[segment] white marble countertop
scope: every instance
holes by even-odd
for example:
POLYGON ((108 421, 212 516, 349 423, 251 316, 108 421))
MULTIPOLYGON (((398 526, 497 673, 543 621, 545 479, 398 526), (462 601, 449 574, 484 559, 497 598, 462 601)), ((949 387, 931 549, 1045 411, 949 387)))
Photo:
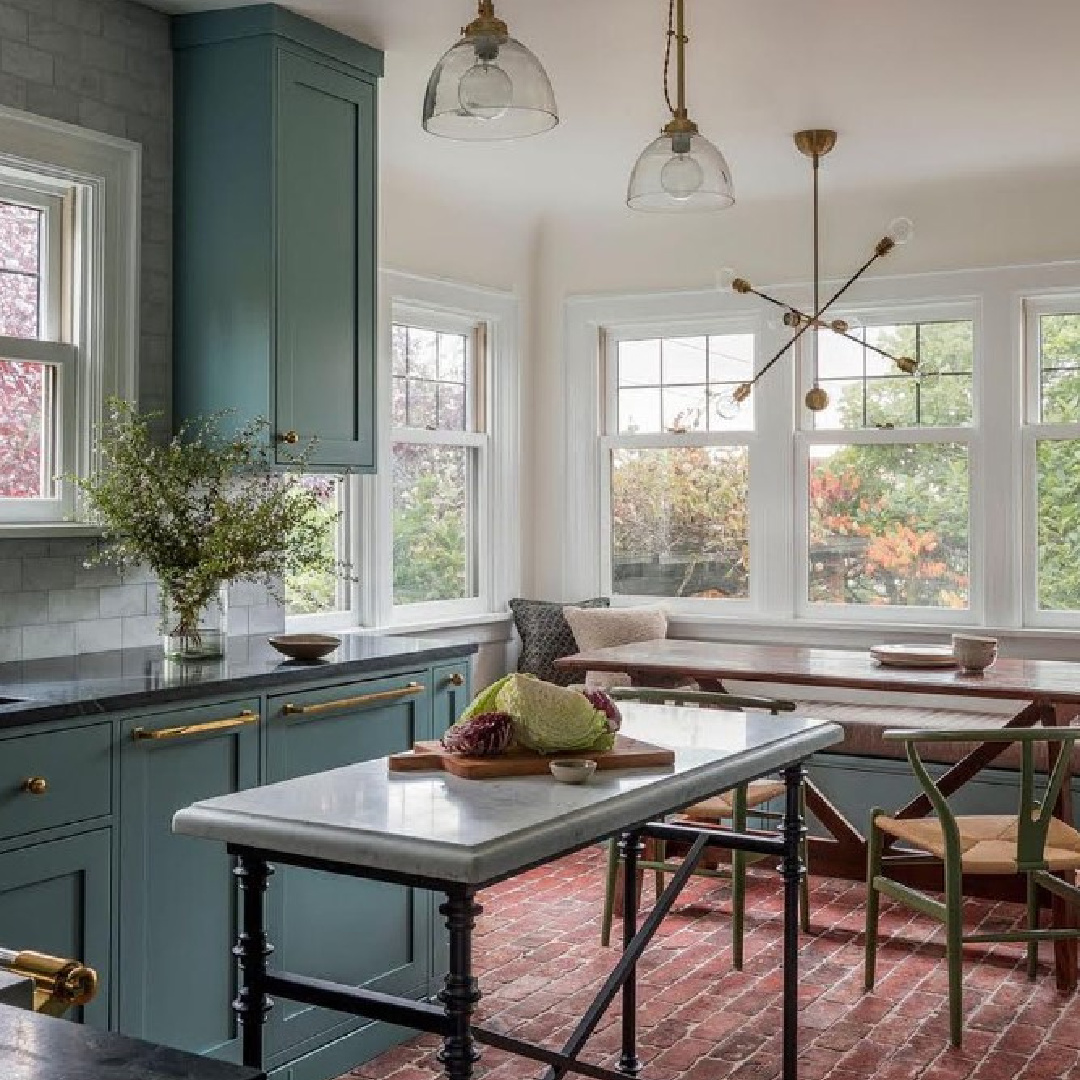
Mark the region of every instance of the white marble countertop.
POLYGON ((624 732, 676 751, 675 765, 667 769, 600 771, 584 786, 566 786, 547 776, 468 781, 443 773, 390 773, 383 758, 196 803, 174 815, 174 832, 263 850, 298 855, 401 874, 480 885, 679 808, 800 759, 842 740, 839 725, 805 718, 624 703, 624 732))

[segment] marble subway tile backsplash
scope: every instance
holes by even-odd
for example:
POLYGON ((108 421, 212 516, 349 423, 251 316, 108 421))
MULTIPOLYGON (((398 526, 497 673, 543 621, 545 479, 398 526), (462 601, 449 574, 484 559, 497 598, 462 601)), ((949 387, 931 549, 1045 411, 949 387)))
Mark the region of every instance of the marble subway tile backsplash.
MULTIPOLYGON (((0 540, 0 663, 152 645, 159 641, 159 588, 151 573, 141 569, 121 575, 108 564, 85 565, 94 545, 86 540, 0 540)), ((229 589, 229 635, 274 633, 284 628, 284 611, 263 586, 243 583, 229 589)))

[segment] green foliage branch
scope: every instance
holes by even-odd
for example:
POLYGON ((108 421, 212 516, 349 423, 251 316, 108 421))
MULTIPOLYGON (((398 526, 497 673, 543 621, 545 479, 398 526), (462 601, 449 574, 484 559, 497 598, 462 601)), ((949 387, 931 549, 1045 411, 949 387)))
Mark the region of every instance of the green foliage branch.
POLYGON ((271 457, 268 421, 259 418, 239 429, 226 429, 227 412, 185 423, 171 441, 160 445, 151 437, 151 424, 160 414, 140 414, 131 402, 109 398, 104 421, 97 434, 102 466, 93 476, 72 479, 81 492, 89 521, 102 527, 103 536, 95 559, 125 568, 144 563, 162 583, 163 613, 171 606, 177 624, 162 629, 198 642, 198 614, 216 599, 221 584, 238 581, 261 581, 280 599, 282 579, 314 574, 347 576, 348 566, 337 559, 329 533, 337 515, 327 514, 317 490, 304 483, 303 474, 312 446, 298 455, 286 469, 276 466, 271 457))

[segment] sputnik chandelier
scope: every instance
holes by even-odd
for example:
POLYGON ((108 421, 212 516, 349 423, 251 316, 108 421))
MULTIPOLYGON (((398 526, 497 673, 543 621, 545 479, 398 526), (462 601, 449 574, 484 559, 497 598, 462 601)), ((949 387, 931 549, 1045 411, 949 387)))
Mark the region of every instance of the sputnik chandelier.
MULTIPOLYGON (((783 324, 795 331, 790 338, 761 368, 750 381, 737 386, 730 396, 730 405, 736 409, 749 398, 755 384, 811 329, 816 333, 827 330, 849 339, 891 361, 902 372, 911 375, 916 373, 917 361, 909 356, 897 356, 852 334, 847 322, 839 318, 825 320, 829 310, 862 276, 873 264, 910 239, 913 233, 913 224, 908 218, 897 218, 890 225, 885 235, 876 243, 870 256, 838 289, 822 302, 820 276, 819 213, 819 161, 835 147, 837 133, 826 128, 797 131, 794 136, 796 148, 812 160, 813 190, 813 313, 809 314, 758 289, 748 281, 727 271, 722 272, 721 287, 729 287, 739 294, 751 294, 783 310, 783 324)), ((805 407, 816 412, 824 410, 829 404, 828 394, 818 383, 816 370, 814 383, 805 396, 805 407)), ((729 403, 721 402, 722 409, 729 403)))

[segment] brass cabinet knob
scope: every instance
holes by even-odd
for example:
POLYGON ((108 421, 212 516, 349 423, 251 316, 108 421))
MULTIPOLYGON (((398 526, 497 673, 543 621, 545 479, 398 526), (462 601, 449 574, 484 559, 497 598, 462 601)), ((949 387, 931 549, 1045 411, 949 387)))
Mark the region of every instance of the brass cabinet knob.
POLYGON ((278 436, 280 442, 291 445, 295 445, 299 440, 299 433, 295 430, 291 429, 278 436))
POLYGON ((35 776, 26 779, 23 784, 23 789, 28 793, 34 795, 41 795, 46 793, 48 789, 48 781, 43 777, 35 776))
POLYGON ((457 687, 464 685, 465 680, 463 675, 457 672, 455 672, 449 676, 448 680, 447 680, 450 685, 457 687))

